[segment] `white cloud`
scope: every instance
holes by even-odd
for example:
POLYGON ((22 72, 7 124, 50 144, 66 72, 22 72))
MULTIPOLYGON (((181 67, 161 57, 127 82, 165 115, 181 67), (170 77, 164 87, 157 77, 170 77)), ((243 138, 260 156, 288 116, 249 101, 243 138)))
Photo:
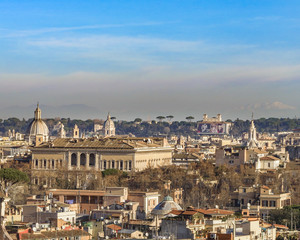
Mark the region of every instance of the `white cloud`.
POLYGON ((259 110, 292 110, 296 109, 296 107, 277 101, 273 101, 275 102, 269 102, 259 103, 251 104, 244 106, 241 107, 241 110, 246 110, 250 111, 259 110))
POLYGON ((0 28, 0 38, 13 38, 26 37, 40 35, 51 33, 56 33, 61 32, 72 31, 91 30, 89 29, 97 30, 95 29, 114 28, 134 27, 149 26, 153 26, 167 24, 172 24, 177 22, 157 22, 151 21, 149 22, 134 23, 112 24, 90 25, 77 26, 69 27, 54 27, 33 29, 21 30, 15 30, 3 28, 0 28))

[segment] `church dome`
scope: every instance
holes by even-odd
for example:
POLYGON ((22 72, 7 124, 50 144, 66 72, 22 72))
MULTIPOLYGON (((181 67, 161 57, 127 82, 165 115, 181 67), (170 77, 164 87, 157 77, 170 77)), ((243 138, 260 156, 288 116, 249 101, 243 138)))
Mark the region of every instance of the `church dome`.
POLYGON ((43 120, 36 120, 34 119, 29 126, 28 130, 28 134, 31 135, 47 135, 49 134, 49 130, 47 126, 43 120))
POLYGON ((172 197, 168 196, 166 196, 163 200, 163 201, 158 204, 151 212, 152 215, 158 215, 162 216, 169 213, 170 211, 175 210, 182 210, 182 208, 175 202, 174 201, 172 197))
POLYGON ((107 119, 104 123, 104 129, 103 127, 104 132, 104 136, 107 137, 115 136, 115 126, 113 120, 111 118, 110 114, 108 114, 107 119))
POLYGON ((36 135, 42 137, 42 141, 48 141, 49 135, 49 130, 47 126, 43 120, 41 118, 41 111, 38 104, 36 109, 34 113, 34 119, 30 124, 27 130, 27 134, 25 135, 29 136, 26 138, 28 139, 30 144, 35 142, 36 135))
POLYGON ((107 119, 104 123, 104 128, 109 129, 115 128, 115 126, 113 120, 111 120, 110 114, 108 114, 107 119))

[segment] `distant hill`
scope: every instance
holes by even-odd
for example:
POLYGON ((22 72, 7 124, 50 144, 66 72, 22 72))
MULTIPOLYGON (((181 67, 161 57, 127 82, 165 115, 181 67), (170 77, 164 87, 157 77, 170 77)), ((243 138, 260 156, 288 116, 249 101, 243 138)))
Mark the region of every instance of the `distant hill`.
MULTIPOLYGON (((120 120, 115 122, 116 130, 116 134, 122 135, 131 133, 135 135, 144 137, 153 136, 181 135, 186 136, 197 137, 197 122, 181 121, 175 121, 171 123, 166 121, 158 122, 154 121, 150 122, 146 122, 122 121, 120 120)), ((254 121, 258 132, 266 132, 273 133, 279 131, 290 131, 297 128, 300 128, 300 119, 280 118, 261 118, 254 121)), ((62 118, 58 118, 52 119, 44 119, 51 132, 55 124, 57 124, 60 120, 65 126, 65 130, 70 133, 75 124, 77 124, 80 130, 87 133, 93 131, 94 122, 101 122, 101 120, 97 119, 82 120, 78 119, 62 118)), ((32 119, 27 120, 15 118, 9 118, 4 120, 0 119, 0 135, 5 135, 9 129, 14 129, 18 132, 25 133, 26 130, 32 119)), ((240 136, 243 132, 247 132, 249 128, 250 123, 249 119, 245 121, 237 119, 236 121, 227 120, 233 122, 233 126, 230 133, 235 136, 240 136)))

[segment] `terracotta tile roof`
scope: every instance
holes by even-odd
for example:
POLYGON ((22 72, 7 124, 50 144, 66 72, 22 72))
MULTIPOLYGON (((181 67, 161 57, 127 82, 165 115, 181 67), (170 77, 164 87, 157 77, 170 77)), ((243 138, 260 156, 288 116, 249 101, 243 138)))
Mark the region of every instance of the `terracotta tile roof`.
POLYGON ((179 215, 183 213, 184 211, 177 210, 173 210, 168 213, 170 214, 179 215))
POLYGON ((187 210, 189 211, 185 211, 181 214, 184 215, 193 215, 197 213, 197 211, 193 211, 187 210))
POLYGON ((287 226, 278 224, 273 224, 273 225, 269 223, 262 223, 261 226, 267 228, 274 226, 276 228, 283 229, 287 229, 288 231, 289 228, 287 226))
POLYGON ((19 234, 19 238, 20 240, 43 239, 62 238, 68 237, 83 236, 87 236, 91 235, 83 230, 77 229, 75 230, 66 230, 52 231, 48 231, 37 233, 27 233, 19 234))
POLYGON ((231 215, 235 213, 232 211, 220 209, 194 209, 190 207, 185 211, 175 210, 170 211, 168 214, 181 215, 193 215, 197 213, 197 212, 201 213, 205 215, 231 215))
POLYGON ((273 224, 274 227, 284 229, 289 229, 287 226, 278 224, 273 224))
POLYGON ((150 225, 154 223, 153 221, 143 220, 129 220, 129 224, 134 225, 150 225))
POLYGON ((261 219, 257 217, 256 218, 252 217, 251 217, 247 218, 248 221, 256 221, 261 219))
POLYGON ((265 154, 269 152, 267 152, 256 148, 252 150, 254 151, 254 152, 258 154, 265 154))
POLYGON ((270 155, 269 156, 261 157, 260 160, 263 161, 279 161, 280 159, 274 156, 270 155))
POLYGON ((141 138, 103 138, 99 139, 95 138, 84 139, 62 138, 58 138, 50 142, 43 143, 38 146, 32 149, 47 148, 89 148, 112 149, 127 149, 142 148, 163 147, 163 138, 151 138, 149 142, 145 139, 141 138))
POLYGON ((114 224, 109 224, 111 225, 107 225, 106 227, 112 230, 118 231, 122 229, 123 228, 119 226, 114 224))
POLYGON ((232 211, 220 209, 195 209, 195 211, 197 211, 206 215, 231 215, 235 213, 232 211))
POLYGON ((201 158, 200 156, 194 153, 177 153, 173 154, 172 158, 175 159, 197 159, 201 158))
POLYGON ((263 185, 261 188, 268 190, 271 189, 267 186, 263 185))

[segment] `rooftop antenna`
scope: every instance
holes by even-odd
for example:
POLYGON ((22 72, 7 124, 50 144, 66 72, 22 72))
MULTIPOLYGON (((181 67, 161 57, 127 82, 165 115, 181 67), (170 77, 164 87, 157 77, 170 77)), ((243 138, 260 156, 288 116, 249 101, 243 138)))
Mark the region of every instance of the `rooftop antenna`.
POLYGON ((251 119, 253 122, 254 118, 254 115, 252 111, 252 115, 251 119))

